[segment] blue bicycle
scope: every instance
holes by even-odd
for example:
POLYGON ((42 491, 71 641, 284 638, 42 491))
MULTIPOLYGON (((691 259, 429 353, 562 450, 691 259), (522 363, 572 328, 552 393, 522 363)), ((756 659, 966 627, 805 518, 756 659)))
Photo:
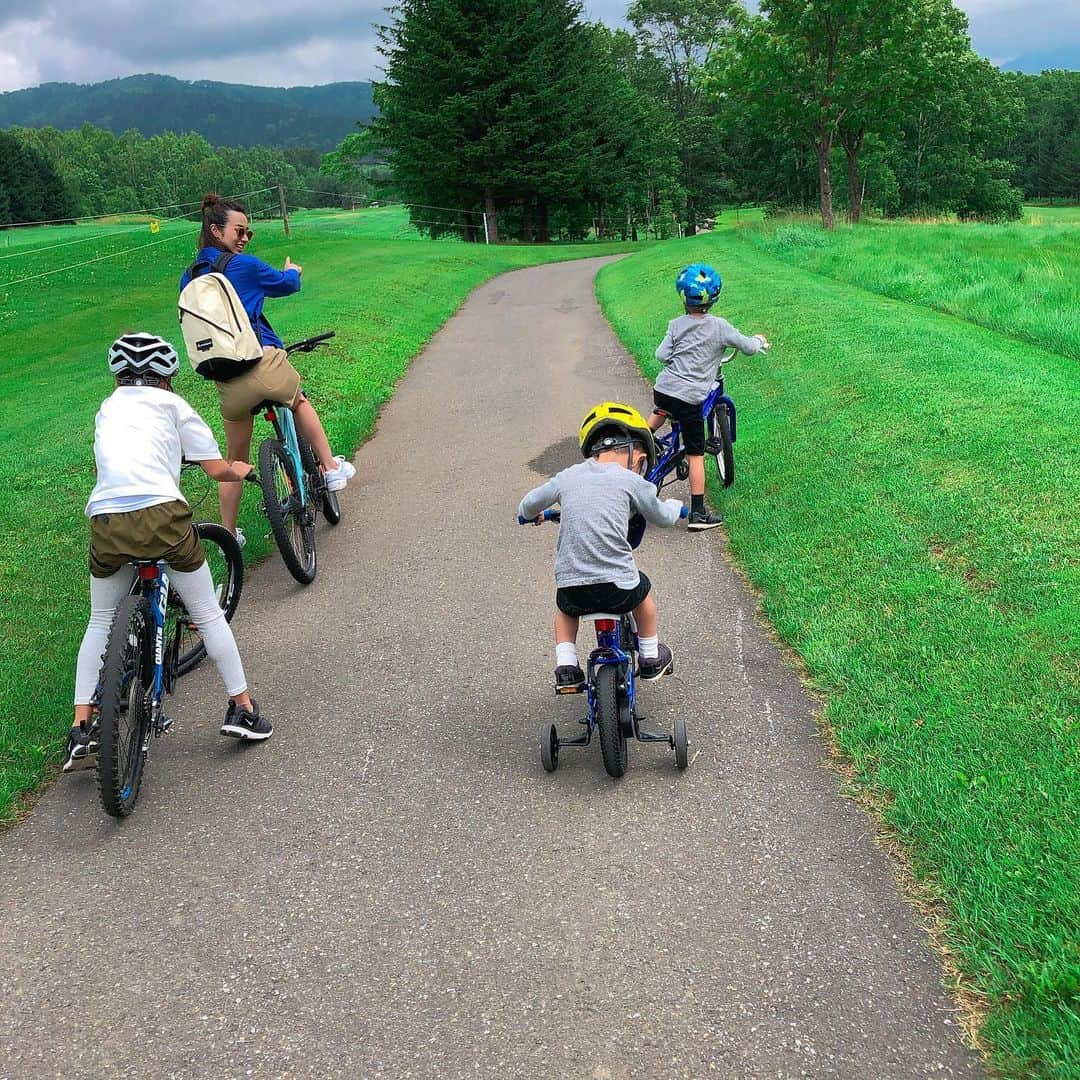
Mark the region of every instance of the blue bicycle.
MULTIPOLYGON (((702 404, 702 417, 706 427, 705 453, 715 458, 718 476, 723 487, 729 487, 734 483, 735 473, 733 447, 736 437, 736 410, 734 402, 725 392, 722 367, 734 358, 738 350, 730 346, 720 357, 715 381, 708 395, 702 404)), ((658 493, 673 477, 684 481, 689 474, 689 466, 681 434, 681 423, 673 420, 667 433, 656 436, 657 462, 646 478, 656 485, 658 493)))
MULTIPOLYGON (((275 435, 263 441, 258 451, 258 470, 262 485, 265 512, 282 558, 293 577, 304 585, 313 581, 317 572, 315 533, 316 516, 320 508, 330 525, 335 525, 342 519, 337 494, 328 490, 311 446, 297 431, 291 409, 276 402, 264 401, 251 410, 254 415, 262 412, 273 427, 275 435)), ((336 335, 332 331, 309 338, 286 347, 286 353, 310 352, 336 335)))
MULTIPOLYGON (((643 742, 667 743, 674 751, 677 768, 684 770, 688 764, 688 739, 685 721, 677 717, 670 735, 643 727, 644 718, 637 715, 635 676, 638 665, 638 639, 632 614, 597 613, 583 617, 583 621, 593 622, 598 646, 589 655, 586 671, 587 716, 579 721, 586 731, 573 738, 560 738, 554 723, 543 725, 540 734, 541 761, 546 772, 554 772, 558 765, 560 748, 568 746, 588 746, 598 730, 605 771, 614 778, 623 777, 628 766, 628 739, 633 738, 643 742)), ((632 546, 636 547, 644 531, 644 518, 631 523, 632 546)), ((542 516, 543 521, 561 521, 561 515, 558 510, 545 510, 542 516)), ((534 524, 533 520, 519 517, 519 524, 534 524)))

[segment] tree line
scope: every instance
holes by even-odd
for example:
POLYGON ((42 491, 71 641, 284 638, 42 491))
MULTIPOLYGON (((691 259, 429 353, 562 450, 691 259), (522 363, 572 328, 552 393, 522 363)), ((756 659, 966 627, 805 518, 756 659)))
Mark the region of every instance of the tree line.
MULTIPOLYGON (((341 205, 360 189, 320 170, 323 156, 315 149, 213 147, 202 135, 165 133, 147 137, 132 129, 118 136, 109 131, 86 124, 74 130, 61 131, 53 127, 31 128, 14 127, 0 133, 0 224, 97 216, 145 208, 160 208, 160 217, 177 216, 196 207, 207 190, 239 194, 283 185, 307 206, 341 205)), ((267 193, 252 202, 252 213, 278 208, 277 193, 267 193)))
POLYGON ((677 227, 692 232, 721 204, 760 202, 817 211, 828 228, 840 213, 857 222, 867 206, 882 214, 954 214, 970 219, 1005 220, 1019 216, 1023 195, 1080 198, 1077 154, 1078 73, 1054 72, 1035 77, 1005 74, 972 51, 965 16, 948 0, 763 0, 756 16, 730 0, 634 0, 627 9, 628 32, 585 23, 579 0, 400 0, 380 32, 387 79, 374 90, 380 114, 369 128, 339 148, 336 164, 385 158, 405 200, 486 214, 490 231, 527 240, 645 230, 660 236, 677 227))

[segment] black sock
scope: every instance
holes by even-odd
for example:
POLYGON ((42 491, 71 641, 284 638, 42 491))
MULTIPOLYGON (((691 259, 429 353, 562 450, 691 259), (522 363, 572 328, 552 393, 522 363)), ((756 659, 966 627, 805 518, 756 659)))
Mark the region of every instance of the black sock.
POLYGON ((704 494, 691 494, 691 513, 697 514, 700 513, 704 513, 705 508, 704 503, 704 494))

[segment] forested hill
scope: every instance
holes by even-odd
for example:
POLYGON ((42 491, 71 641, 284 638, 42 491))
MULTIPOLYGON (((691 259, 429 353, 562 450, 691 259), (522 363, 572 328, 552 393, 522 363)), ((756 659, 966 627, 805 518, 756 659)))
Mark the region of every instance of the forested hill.
POLYGON ((214 145, 245 146, 263 145, 279 147, 311 146, 323 151, 332 150, 359 120, 369 120, 375 113, 370 82, 342 82, 310 87, 277 88, 205 81, 189 82, 161 75, 140 75, 93 84, 49 83, 33 88, 0 94, 0 129, 13 125, 71 129, 87 123, 119 133, 133 128, 148 136, 167 131, 198 132, 214 145))

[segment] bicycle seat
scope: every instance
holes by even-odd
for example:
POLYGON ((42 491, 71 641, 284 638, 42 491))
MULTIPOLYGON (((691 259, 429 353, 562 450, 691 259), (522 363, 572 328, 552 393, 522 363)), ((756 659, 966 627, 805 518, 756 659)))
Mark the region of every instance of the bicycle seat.
POLYGON ((281 402, 265 399, 251 408, 250 412, 252 416, 256 416, 269 409, 274 409, 284 407, 281 402))
POLYGON ((580 616, 581 620, 588 622, 595 622, 601 620, 609 620, 618 623, 623 617, 622 615, 598 612, 580 616))

